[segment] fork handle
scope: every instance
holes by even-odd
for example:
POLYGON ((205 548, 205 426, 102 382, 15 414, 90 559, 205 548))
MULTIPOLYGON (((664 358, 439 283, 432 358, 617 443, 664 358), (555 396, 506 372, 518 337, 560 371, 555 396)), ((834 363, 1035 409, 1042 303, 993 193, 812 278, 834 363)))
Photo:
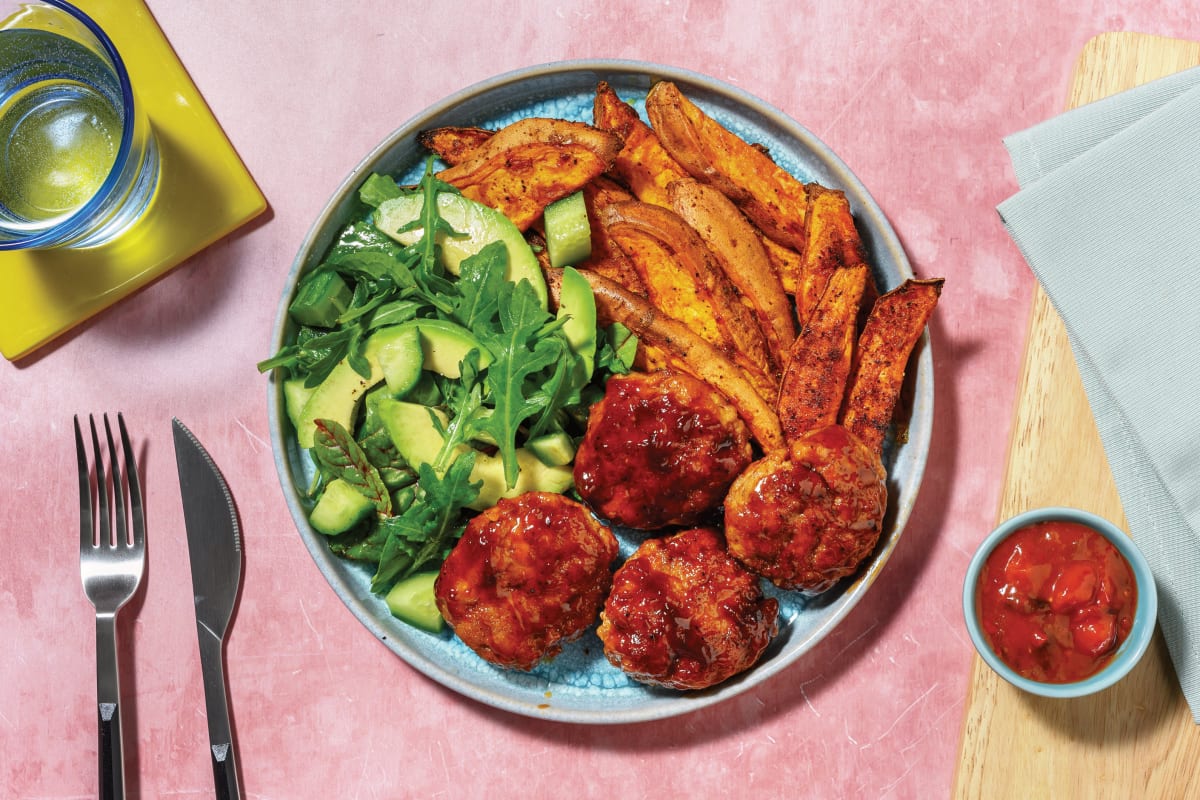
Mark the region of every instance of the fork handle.
POLYGON ((115 615, 98 615, 96 629, 98 723, 98 756, 99 796, 104 800, 114 800, 125 797, 124 782, 123 742, 120 709, 120 693, 115 615))

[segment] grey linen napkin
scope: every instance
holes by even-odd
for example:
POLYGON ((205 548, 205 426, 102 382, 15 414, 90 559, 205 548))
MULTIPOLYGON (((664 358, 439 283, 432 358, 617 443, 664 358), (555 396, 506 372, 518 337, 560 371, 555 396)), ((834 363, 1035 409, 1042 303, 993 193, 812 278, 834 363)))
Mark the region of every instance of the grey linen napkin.
POLYGON ((1200 725, 1200 70, 1188 70, 1068 112, 1005 139, 1021 190, 998 206, 1000 217, 1064 323, 1134 540, 1151 565, 1159 590, 1159 623, 1194 720, 1200 725))

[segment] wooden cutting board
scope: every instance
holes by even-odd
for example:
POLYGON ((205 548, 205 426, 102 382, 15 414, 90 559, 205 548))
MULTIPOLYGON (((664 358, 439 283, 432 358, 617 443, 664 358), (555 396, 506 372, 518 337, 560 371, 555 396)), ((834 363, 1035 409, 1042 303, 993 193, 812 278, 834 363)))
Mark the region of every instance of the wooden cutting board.
MULTIPOLYGON (((1159 633, 1146 657, 1123 682, 1093 697, 1067 701, 1049 700, 1022 693, 999 678, 976 655, 966 702, 953 796, 976 798, 1200 798, 1200 727, 1194 725, 1159 633)), ((1002 519, 1038 506, 1065 505, 1089 509, 1125 527, 1125 518, 1061 321, 1039 287, 1034 297, 998 518, 1002 519)), ((1069 109, 1200 63, 1200 43, 1122 32, 1102 34, 1086 44, 1076 67, 1068 105, 1069 109)))

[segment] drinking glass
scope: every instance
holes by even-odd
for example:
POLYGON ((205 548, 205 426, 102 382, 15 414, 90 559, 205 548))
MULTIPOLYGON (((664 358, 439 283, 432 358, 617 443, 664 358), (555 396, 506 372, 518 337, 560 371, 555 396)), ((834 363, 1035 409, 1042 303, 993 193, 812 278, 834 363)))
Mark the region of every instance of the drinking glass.
POLYGON ((158 186, 159 153, 147 114, 137 102, 126 67, 112 41, 95 21, 70 3, 59 0, 0 0, 0 250, 95 247, 112 240, 144 214, 158 186))

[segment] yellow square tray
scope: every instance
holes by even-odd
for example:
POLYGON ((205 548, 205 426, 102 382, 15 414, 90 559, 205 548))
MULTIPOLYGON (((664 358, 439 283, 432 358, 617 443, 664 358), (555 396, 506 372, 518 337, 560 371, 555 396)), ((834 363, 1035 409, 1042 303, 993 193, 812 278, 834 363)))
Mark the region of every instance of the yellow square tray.
POLYGON ((138 98, 145 106, 157 138, 161 161, 160 186, 145 216, 113 242, 94 248, 77 250, 7 251, 0 253, 0 351, 9 361, 18 359, 100 311, 112 305, 266 210, 266 201, 142 0, 76 0, 76 4, 105 29, 124 59, 138 98))

